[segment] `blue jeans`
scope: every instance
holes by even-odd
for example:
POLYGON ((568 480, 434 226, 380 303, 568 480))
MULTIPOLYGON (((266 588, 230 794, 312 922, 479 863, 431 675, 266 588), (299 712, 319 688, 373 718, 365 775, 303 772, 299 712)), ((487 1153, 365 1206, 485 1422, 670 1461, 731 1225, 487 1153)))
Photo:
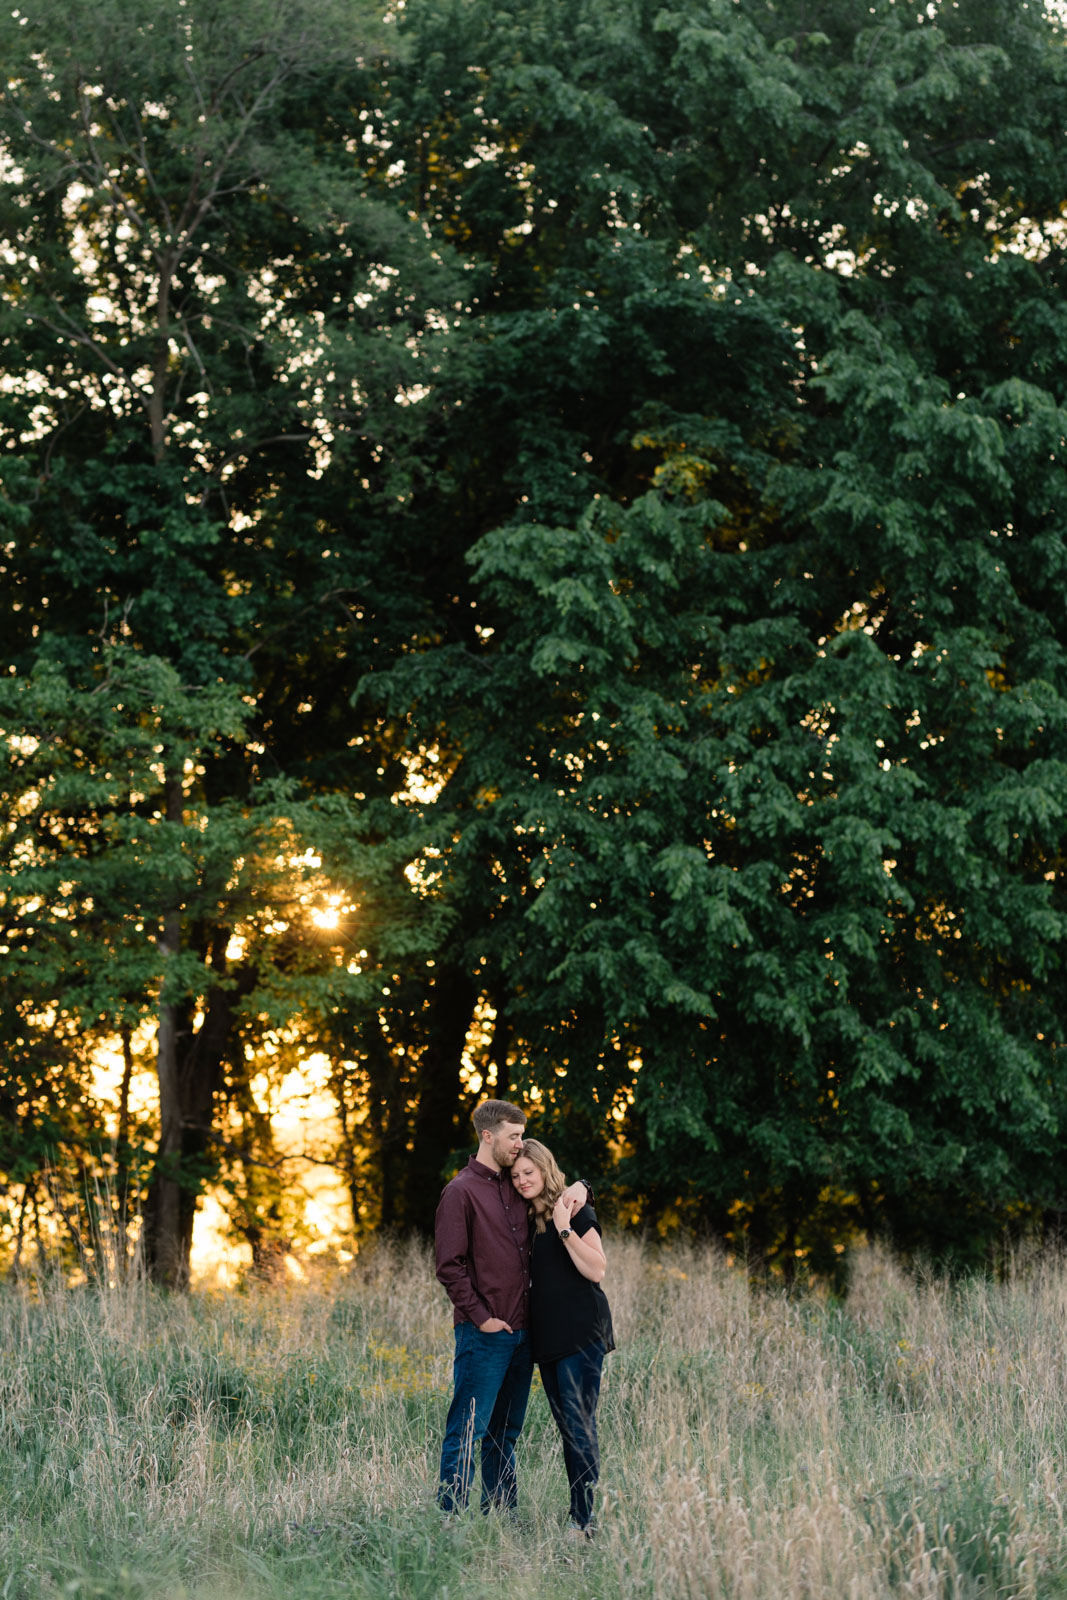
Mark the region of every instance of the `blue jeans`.
POLYGON ((586 1528, 592 1522, 594 1490, 599 1476, 599 1453, 596 1424, 596 1412, 606 1347, 597 1340, 569 1356, 540 1366, 543 1387, 562 1439, 565 1463, 570 1489, 570 1517, 579 1527, 586 1528))
POLYGON ((483 1333, 471 1322, 455 1326, 454 1391, 447 1418, 441 1459, 438 1501, 443 1510, 454 1511, 466 1505, 472 1479, 475 1444, 481 1443, 482 1507, 514 1508, 517 1500, 515 1444, 524 1421, 532 1378, 532 1356, 527 1331, 483 1333))

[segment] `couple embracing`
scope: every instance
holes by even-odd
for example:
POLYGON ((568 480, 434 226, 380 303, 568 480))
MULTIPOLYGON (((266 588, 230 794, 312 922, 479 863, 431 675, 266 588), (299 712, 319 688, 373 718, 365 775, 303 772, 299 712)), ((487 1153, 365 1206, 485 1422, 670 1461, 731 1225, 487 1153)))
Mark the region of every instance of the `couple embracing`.
POLYGON ((437 1275, 454 1305, 454 1387, 442 1450, 438 1502, 446 1512, 465 1506, 472 1478, 475 1444, 481 1444, 482 1506, 512 1510, 517 1502, 515 1446, 525 1415, 535 1361, 562 1440, 570 1491, 570 1526, 576 1536, 591 1537, 594 1489, 599 1475, 596 1411, 604 1355, 614 1347, 610 1311, 600 1284, 606 1268, 590 1187, 582 1179, 568 1188, 550 1152, 536 1140, 524 1140, 525 1112, 509 1102, 488 1099, 473 1111, 478 1152, 444 1189, 435 1220, 437 1275))

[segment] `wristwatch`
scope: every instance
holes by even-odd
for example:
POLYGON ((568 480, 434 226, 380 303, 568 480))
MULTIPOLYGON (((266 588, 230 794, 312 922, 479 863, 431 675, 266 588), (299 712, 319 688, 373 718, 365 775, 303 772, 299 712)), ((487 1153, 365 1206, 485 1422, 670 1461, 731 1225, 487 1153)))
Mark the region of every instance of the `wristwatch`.
POLYGON ((558 1236, 561 1241, 566 1241, 571 1236, 573 1229, 567 1227, 559 1231, 558 1236))

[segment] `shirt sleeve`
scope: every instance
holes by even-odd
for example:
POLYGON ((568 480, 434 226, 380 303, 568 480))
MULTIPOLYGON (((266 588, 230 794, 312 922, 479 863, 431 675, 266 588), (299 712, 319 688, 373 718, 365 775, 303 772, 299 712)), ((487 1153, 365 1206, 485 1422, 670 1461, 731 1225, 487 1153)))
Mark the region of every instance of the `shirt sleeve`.
POLYGON ((437 1210, 435 1224, 436 1275, 461 1317, 478 1325, 490 1319, 491 1313, 477 1292, 470 1275, 470 1221, 468 1209, 457 1186, 450 1184, 444 1188, 437 1210))
POLYGON ((591 1205, 587 1204, 574 1215, 571 1224, 572 1229, 581 1239, 591 1230, 602 1236, 602 1230, 594 1210, 591 1205))

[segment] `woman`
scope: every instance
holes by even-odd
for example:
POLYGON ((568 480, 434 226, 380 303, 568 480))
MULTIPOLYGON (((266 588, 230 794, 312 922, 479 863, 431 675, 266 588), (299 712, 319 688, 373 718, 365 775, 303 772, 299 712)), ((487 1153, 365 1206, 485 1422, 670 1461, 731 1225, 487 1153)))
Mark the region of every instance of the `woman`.
POLYGON ((533 1227, 530 1257, 531 1285, 531 1343, 549 1405, 561 1435, 570 1489, 570 1526, 577 1536, 592 1537, 593 1496, 599 1473, 596 1413, 604 1355, 615 1347, 609 1305, 600 1284, 606 1269, 599 1224, 590 1204, 572 1214, 562 1196, 566 1181, 550 1151, 537 1140, 526 1140, 511 1170, 514 1187, 529 1204, 533 1227))

